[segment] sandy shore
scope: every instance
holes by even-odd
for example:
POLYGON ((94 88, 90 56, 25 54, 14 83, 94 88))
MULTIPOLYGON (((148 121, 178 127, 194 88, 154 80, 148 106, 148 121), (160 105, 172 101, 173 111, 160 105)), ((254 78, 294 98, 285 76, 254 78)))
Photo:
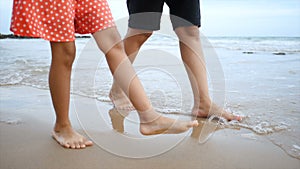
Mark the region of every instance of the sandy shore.
MULTIPOLYGON (((178 144, 162 154, 148 158, 142 158, 138 159, 122 157, 103 149, 102 143, 82 150, 73 150, 65 149, 58 145, 50 136, 54 119, 54 115, 49 94, 50 91, 37 89, 29 87, 19 86, 15 87, 0 87, 0 94, 1 98, 0 105, 0 169, 7 169, 11 168, 20 169, 31 169, 36 168, 53 169, 78 168, 82 169, 93 168, 141 168, 145 169, 150 168, 164 168, 181 169, 185 168, 196 169, 236 169, 240 168, 255 169, 261 168, 266 169, 296 169, 300 167, 300 161, 287 155, 283 150, 273 144, 265 137, 252 134, 251 132, 243 129, 239 130, 227 129, 218 130, 209 141, 204 144, 198 144, 198 132, 201 128, 194 129, 194 131, 190 131, 184 139, 178 144)), ((141 149, 134 146, 130 147, 125 143, 118 139, 113 139, 116 132, 104 122, 95 124, 91 123, 94 121, 92 114, 86 113, 84 118, 79 114, 74 114, 74 105, 71 111, 71 117, 74 127, 79 131, 84 134, 83 125, 84 121, 91 121, 90 126, 95 127, 92 129, 88 127, 87 132, 92 139, 98 143, 97 136, 104 137, 112 143, 116 147, 121 149, 127 146, 134 153, 138 153, 141 149), (80 126, 77 117, 82 121, 80 126)), ((77 111, 84 110, 88 112, 92 112, 91 105, 95 105, 95 100, 81 97, 73 96, 72 98, 73 102, 79 102, 83 104, 77 104, 77 111)), ((108 117, 108 112, 111 107, 110 103, 99 103, 101 108, 97 111, 104 114, 104 119, 108 117)), ((161 136, 153 139, 159 141, 165 137, 169 139, 175 136, 161 136)), ((127 130, 128 126, 123 126, 127 130)), ((117 134, 121 138, 122 134, 117 134)), ((160 142, 153 143, 159 145, 160 142)))

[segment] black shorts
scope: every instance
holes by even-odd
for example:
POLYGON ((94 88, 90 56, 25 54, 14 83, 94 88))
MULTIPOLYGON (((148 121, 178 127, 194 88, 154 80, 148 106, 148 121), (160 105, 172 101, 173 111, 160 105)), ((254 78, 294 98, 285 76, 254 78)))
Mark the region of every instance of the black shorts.
POLYGON ((190 26, 196 26, 201 27, 200 5, 199 0, 127 0, 127 7, 130 15, 129 18, 129 27, 131 28, 147 30, 160 30, 160 19, 162 14, 164 2, 168 5, 170 9, 170 17, 174 31, 177 27, 190 26))

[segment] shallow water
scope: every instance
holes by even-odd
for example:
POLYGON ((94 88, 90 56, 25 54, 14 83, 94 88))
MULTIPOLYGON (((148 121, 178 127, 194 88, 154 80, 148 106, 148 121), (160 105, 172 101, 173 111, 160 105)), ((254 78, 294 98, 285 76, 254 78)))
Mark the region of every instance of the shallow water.
MULTIPOLYGON (((226 85, 225 99, 226 107, 235 113, 245 115, 243 123, 234 122, 226 123, 225 127, 239 127, 246 128, 257 134, 267 137, 275 144, 279 146, 291 156, 300 159, 300 126, 299 122, 300 116, 300 38, 218 38, 214 37, 209 39, 214 47, 221 63, 226 85)), ((189 114, 192 106, 192 95, 187 77, 180 59, 177 43, 174 39, 163 35, 156 35, 144 45, 134 65, 152 103, 159 110, 166 113, 179 111, 189 114)), ((0 41, 0 86, 25 85, 48 90, 48 76, 50 61, 51 63, 49 43, 41 39, 21 40, 6 39, 0 41)), ((73 74, 72 93, 97 99, 104 102, 109 102, 108 94, 112 82, 112 78, 105 60, 101 60, 100 53, 96 65, 96 69, 86 66, 80 69, 76 63, 73 69, 80 70, 82 74, 73 74), (78 77, 82 84, 77 84, 78 77)), ((76 43, 79 59, 81 53, 89 39, 78 39, 76 43)), ((210 92, 218 91, 216 88, 210 87, 210 92)), ((248 134, 241 137, 256 138, 248 134)), ((17 123, 20 121, 8 121, 10 123, 17 123)))

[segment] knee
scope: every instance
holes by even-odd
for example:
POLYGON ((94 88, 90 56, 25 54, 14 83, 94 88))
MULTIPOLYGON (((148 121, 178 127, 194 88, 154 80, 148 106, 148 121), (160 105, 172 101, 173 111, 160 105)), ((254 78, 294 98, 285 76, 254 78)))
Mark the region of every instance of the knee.
POLYGON ((148 32, 146 33, 142 33, 127 37, 126 40, 129 44, 135 44, 139 46, 143 44, 152 34, 152 32, 148 32))
POLYGON ((137 35, 137 42, 141 44, 142 44, 152 35, 152 31, 150 34, 150 32, 148 33, 144 33, 137 35))
POLYGON ((52 63, 60 65, 70 69, 72 68, 72 65, 75 59, 76 51, 75 44, 71 43, 51 43, 52 55, 52 63))
POLYGON ((177 35, 180 41, 200 41, 200 33, 198 27, 194 26, 190 27, 181 27, 176 29, 175 32, 177 35))
POLYGON ((68 68, 71 68, 73 63, 75 59, 76 54, 76 50, 75 48, 71 49, 69 48, 65 48, 63 51, 63 56, 62 54, 63 60, 62 58, 63 62, 63 65, 68 68))
POLYGON ((112 48, 111 46, 111 49, 106 53, 113 52, 119 54, 119 53, 123 53, 125 50, 124 51, 124 46, 122 42, 121 42, 114 44, 112 48))

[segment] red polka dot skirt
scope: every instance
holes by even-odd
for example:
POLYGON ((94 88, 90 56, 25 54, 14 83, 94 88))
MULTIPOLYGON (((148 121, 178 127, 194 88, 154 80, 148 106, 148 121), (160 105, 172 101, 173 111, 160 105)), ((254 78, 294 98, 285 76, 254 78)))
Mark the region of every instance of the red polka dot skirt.
POLYGON ((16 35, 34 37, 39 37, 50 41, 61 42, 75 41, 75 33, 85 34, 92 33, 111 27, 115 26, 110 9, 106 0, 14 0, 12 17, 10 30, 16 35))

